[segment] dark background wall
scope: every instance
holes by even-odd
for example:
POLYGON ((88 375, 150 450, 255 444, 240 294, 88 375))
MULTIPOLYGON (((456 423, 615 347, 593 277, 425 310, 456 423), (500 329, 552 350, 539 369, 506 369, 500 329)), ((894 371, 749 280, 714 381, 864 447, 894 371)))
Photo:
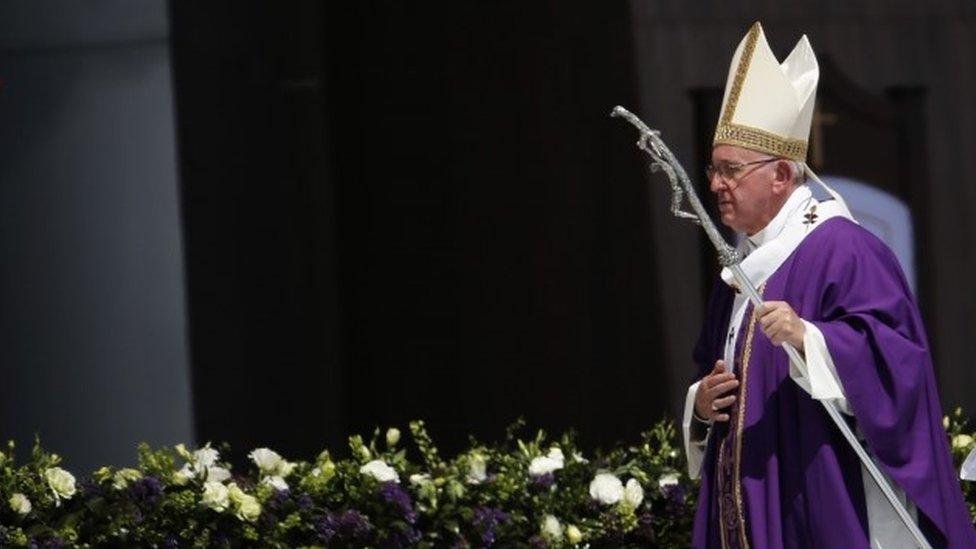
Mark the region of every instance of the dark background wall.
POLYGON ((962 174, 973 172, 976 111, 973 107, 976 16, 972 2, 728 2, 333 2, 43 1, 0 4, 0 215, 0 370, 0 434, 26 443, 35 432, 79 469, 133 460, 135 442, 229 441, 240 456, 255 445, 271 445, 292 456, 308 456, 326 446, 342 449, 347 435, 423 418, 448 453, 465 444, 468 433, 494 440, 516 416, 553 432, 576 427, 588 447, 628 439, 678 406, 693 371, 689 357, 703 309, 701 290, 713 273, 697 229, 671 219, 661 178, 649 180, 630 127, 607 116, 613 104, 628 105, 661 130, 686 167, 698 166, 693 91, 723 85, 732 51, 751 22, 760 18, 780 56, 806 31, 815 48, 868 93, 904 86, 925 92, 924 140, 931 156, 919 184, 932 193, 926 228, 936 265, 926 311, 934 311, 935 355, 945 405, 975 407, 967 349, 976 303, 968 285, 975 227, 966 210, 976 192, 962 174))
POLYGON ((263 441, 293 452, 310 452, 325 443, 342 444, 346 435, 422 417, 448 450, 466 442, 467 433, 494 439, 520 414, 533 425, 558 430, 576 426, 591 445, 632 437, 667 409, 667 384, 662 382, 643 168, 632 149, 633 135, 607 116, 614 103, 636 101, 627 10, 586 3, 387 5, 304 2, 231 10, 211 4, 172 4, 173 49, 177 96, 198 434, 204 439, 229 439, 246 447, 263 441))

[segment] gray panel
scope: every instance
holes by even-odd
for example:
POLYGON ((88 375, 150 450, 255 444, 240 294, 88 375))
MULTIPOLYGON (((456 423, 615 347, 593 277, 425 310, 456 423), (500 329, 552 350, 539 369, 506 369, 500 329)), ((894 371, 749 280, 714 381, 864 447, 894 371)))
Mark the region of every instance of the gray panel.
POLYGON ((92 9, 78 21, 101 19, 103 23, 87 30, 55 19, 53 15, 33 19, 24 15, 23 2, 0 5, 0 36, 13 15, 38 26, 17 27, 19 43, 50 42, 57 36, 81 40, 111 36, 129 41, 94 49, 89 42, 0 51, 0 75, 6 83, 0 99, 0 338, 0 437, 14 437, 26 443, 37 431, 45 446, 66 456, 69 465, 84 473, 97 465, 133 462, 137 442, 170 443, 192 439, 173 111, 168 45, 165 38, 165 2, 32 2, 74 19, 83 5, 92 9), (134 17, 134 5, 152 5, 154 17, 134 17))

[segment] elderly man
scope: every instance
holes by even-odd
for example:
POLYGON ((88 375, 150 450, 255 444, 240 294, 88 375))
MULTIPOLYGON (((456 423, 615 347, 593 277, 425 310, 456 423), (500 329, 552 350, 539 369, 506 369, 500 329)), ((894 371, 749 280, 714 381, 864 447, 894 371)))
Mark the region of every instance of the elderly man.
POLYGON ((896 258, 882 242, 855 223, 841 197, 820 182, 804 162, 819 72, 815 57, 805 35, 784 63, 777 62, 756 22, 734 54, 707 175, 724 224, 742 233, 743 269, 765 301, 755 312, 726 269, 714 290, 694 357, 700 368, 699 380, 689 388, 684 424, 690 474, 703 478, 693 540, 695 547, 912 547, 912 539, 817 400, 832 400, 847 417, 933 546, 976 547, 976 535, 963 501, 941 422, 941 411, 922 321, 896 258), (779 344, 790 343, 805 356, 806 372, 793 367, 779 344), (833 198, 819 202, 805 183, 809 176, 833 198))

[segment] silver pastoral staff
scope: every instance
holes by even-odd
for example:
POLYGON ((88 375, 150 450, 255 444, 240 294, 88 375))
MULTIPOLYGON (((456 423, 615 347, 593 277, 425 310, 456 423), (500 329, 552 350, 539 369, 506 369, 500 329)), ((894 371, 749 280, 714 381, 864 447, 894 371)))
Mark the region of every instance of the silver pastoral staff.
MULTIPOLYGON (((763 302, 757 290, 740 266, 741 258, 738 252, 725 241, 704 209, 684 169, 660 137, 660 132, 651 129, 634 114, 620 106, 616 106, 610 114, 614 117, 622 117, 636 127, 640 133, 636 146, 650 155, 652 171, 663 170, 668 177, 671 188, 671 211, 677 217, 690 220, 702 227, 717 250, 719 263, 730 270, 738 284, 757 309, 763 302), (686 196, 694 213, 683 211, 680 206, 686 196)), ((863 465, 913 536, 919 547, 926 549, 931 547, 918 527, 895 494, 888 481, 857 438, 834 404, 827 400, 820 400, 826 411, 860 459, 863 465)), ((792 363, 802 371, 807 371, 804 360, 793 346, 784 341, 783 347, 792 363)))

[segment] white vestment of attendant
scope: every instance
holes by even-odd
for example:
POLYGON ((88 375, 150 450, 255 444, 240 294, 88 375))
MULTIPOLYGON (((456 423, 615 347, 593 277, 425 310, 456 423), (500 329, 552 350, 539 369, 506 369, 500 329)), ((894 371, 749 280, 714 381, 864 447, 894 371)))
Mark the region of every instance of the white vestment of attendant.
MULTIPOLYGON (((818 224, 836 215, 851 219, 847 206, 838 200, 818 201, 806 185, 802 185, 793 192, 778 213, 762 230, 740 241, 738 250, 745 258, 740 265, 754 286, 758 287, 772 275, 792 253, 814 226, 806 222, 805 214, 816 211, 818 224)), ((807 371, 800 371, 791 362, 790 377, 813 398, 819 400, 832 400, 841 412, 851 414, 844 392, 822 332, 813 324, 805 321, 804 352, 807 371)), ((912 537, 867 471, 862 466, 862 471, 869 529, 872 547, 890 549, 915 547, 912 537)), ((700 382, 696 382, 689 387, 684 408, 683 427, 684 442, 690 477, 698 478, 707 445, 708 434, 701 440, 691 440, 695 397, 700 382)), ((744 292, 736 292, 726 338, 724 359, 729 372, 737 367, 734 355, 739 328, 748 305, 748 298, 744 292)), ((896 493, 914 518, 916 514, 915 506, 906 500, 904 492, 889 480, 896 493)), ((731 285, 733 277, 729 269, 722 269, 722 280, 731 285)))

